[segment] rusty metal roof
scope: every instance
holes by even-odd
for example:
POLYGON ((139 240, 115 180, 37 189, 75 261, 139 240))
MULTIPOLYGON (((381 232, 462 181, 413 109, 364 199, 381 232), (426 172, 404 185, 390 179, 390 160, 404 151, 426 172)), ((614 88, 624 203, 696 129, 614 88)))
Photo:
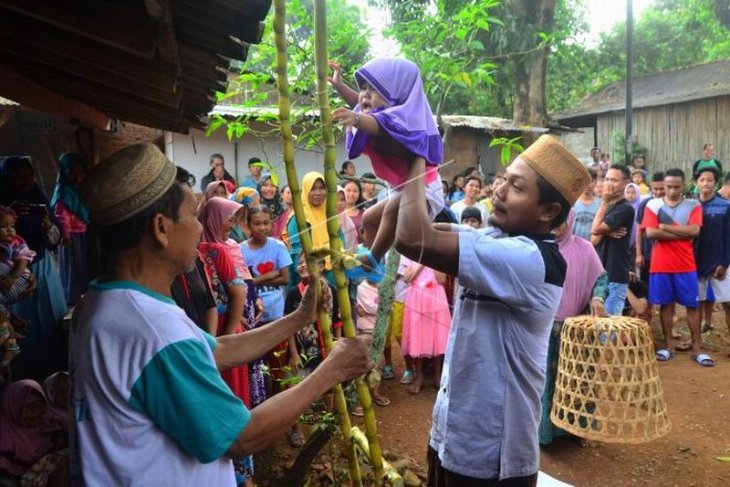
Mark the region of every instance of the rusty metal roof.
MULTIPOLYGON (((730 61, 719 61, 690 66, 637 77, 633 81, 633 108, 641 108, 665 105, 721 96, 730 95, 730 61)), ((577 108, 551 114, 552 118, 564 123, 570 119, 615 111, 625 110, 626 91, 625 80, 611 84, 600 91, 584 99, 577 108)))

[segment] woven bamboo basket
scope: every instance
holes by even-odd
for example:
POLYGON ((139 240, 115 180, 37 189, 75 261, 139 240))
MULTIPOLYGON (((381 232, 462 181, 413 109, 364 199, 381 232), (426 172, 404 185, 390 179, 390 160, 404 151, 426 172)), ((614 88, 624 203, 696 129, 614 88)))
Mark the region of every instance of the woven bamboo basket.
POLYGON ((567 319, 563 325, 557 378, 551 413, 552 423, 579 437, 607 442, 636 444, 652 441, 668 433, 671 427, 660 381, 650 329, 644 320, 617 316, 601 318, 581 316, 567 319))

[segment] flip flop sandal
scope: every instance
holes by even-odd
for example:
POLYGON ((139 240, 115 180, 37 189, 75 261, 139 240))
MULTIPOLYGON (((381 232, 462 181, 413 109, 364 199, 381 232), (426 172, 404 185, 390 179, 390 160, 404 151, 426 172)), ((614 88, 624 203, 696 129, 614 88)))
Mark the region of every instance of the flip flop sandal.
POLYGON ((674 353, 667 349, 660 349, 655 352, 655 354, 656 360, 660 362, 666 362, 672 359, 674 355, 674 353))
POLYGON ((693 348, 692 347, 691 343, 687 342, 675 346, 675 350, 678 351, 684 352, 689 351, 693 348))
POLYGON ((364 412, 362 406, 358 406, 354 408, 351 413, 353 416, 362 417, 364 416, 364 412))
POLYGON ((703 334, 708 332, 714 329, 713 325, 711 323, 705 322, 703 324, 702 322, 701 333, 703 333, 703 334))
POLYGON ((392 403, 391 402, 389 398, 382 396, 380 396, 376 398, 373 398, 373 402, 378 405, 383 407, 388 406, 392 403))
POLYGON ((296 432, 294 432, 289 435, 289 442, 292 447, 303 447, 306 442, 305 440, 300 433, 296 432))
POLYGON ((411 384, 414 380, 415 376, 414 372, 413 372, 409 370, 405 370, 403 374, 401 379, 400 380, 400 384, 406 385, 411 384))
POLYGON ((383 380, 389 380, 394 378, 395 376, 392 366, 387 365, 383 367, 382 376, 383 380))
POLYGON ((702 354, 695 355, 692 357, 694 361, 698 364, 703 367, 712 367, 714 366, 714 362, 712 358, 707 354, 705 353, 700 353, 702 354))

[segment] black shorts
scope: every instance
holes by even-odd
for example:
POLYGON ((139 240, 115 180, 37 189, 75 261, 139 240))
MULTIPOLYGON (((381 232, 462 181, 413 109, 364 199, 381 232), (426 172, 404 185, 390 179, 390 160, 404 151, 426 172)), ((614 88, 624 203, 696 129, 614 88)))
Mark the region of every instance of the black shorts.
POLYGON ((537 481, 538 473, 524 477, 514 477, 500 480, 498 479, 479 479, 465 476, 448 471, 442 466, 437 453, 430 445, 428 448, 428 476, 427 487, 536 487, 537 481))

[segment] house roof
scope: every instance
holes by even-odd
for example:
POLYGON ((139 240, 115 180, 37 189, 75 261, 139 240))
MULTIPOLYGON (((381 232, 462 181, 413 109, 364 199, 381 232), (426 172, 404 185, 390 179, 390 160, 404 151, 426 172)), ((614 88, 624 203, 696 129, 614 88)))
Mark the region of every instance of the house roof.
MULTIPOLYGON (((730 61, 718 61, 679 68, 633 78, 633 108, 641 108, 664 105, 720 96, 730 95, 730 61)), ((564 123, 570 120, 602 113, 625 110, 626 96, 626 85, 624 80, 612 84, 600 91, 584 99, 579 106, 573 109, 551 114, 552 118, 564 123)))
POLYGON ((161 129, 183 132, 203 125, 202 119, 214 104, 213 93, 224 85, 230 60, 245 60, 249 44, 260 42, 263 31, 262 21, 270 10, 271 0, 211 0, 204 2, 193 0, 98 0, 91 2, 72 0, 0 0, 0 94, 29 107, 45 110, 73 107, 73 114, 83 114, 84 109, 99 114, 161 129))
MULTIPOLYGON (((544 127, 531 126, 518 124, 511 120, 494 117, 455 115, 442 115, 442 123, 448 127, 461 127, 490 132, 512 132, 521 133, 525 132, 546 133, 551 129, 544 127)), ((248 107, 237 105, 230 105, 222 104, 214 107, 209 115, 220 115, 224 117, 261 117, 265 119, 275 119, 278 115, 278 108, 274 106, 252 106, 248 107)), ((295 116, 309 118, 319 118, 319 109, 301 107, 293 110, 295 116)))
POLYGON ((11 100, 1 97, 0 98, 0 106, 16 106, 19 105, 15 102, 11 100))

